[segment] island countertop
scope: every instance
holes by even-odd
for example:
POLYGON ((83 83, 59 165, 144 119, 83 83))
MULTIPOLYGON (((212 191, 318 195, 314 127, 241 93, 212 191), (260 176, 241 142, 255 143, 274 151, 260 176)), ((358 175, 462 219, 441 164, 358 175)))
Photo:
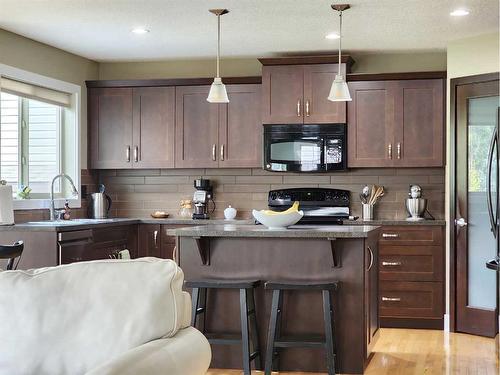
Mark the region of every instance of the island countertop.
POLYGON ((239 225, 227 224, 225 225, 209 225, 172 229, 167 231, 168 235, 183 237, 232 237, 283 238, 367 238, 370 232, 378 230, 380 226, 358 225, 299 225, 293 226, 287 229, 269 229, 262 225, 239 225))

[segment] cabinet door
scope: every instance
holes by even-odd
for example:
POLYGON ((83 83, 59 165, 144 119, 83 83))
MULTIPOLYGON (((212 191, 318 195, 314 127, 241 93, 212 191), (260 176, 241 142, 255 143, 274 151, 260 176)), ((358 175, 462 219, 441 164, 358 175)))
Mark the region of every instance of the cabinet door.
POLYGON ((394 85, 387 81, 362 81, 349 83, 349 87, 352 99, 348 104, 348 167, 391 167, 394 163, 394 96, 395 92, 394 85))
POLYGON ((303 123, 304 119, 303 87, 304 83, 304 71, 302 66, 291 66, 264 66, 262 73, 262 95, 263 99, 262 104, 262 119, 263 123, 274 124, 282 124, 303 123))
POLYGON ((149 87, 133 89, 133 161, 134 168, 174 168, 175 99, 175 87, 149 87))
POLYGON ((436 167, 443 166, 444 158, 444 81, 439 79, 431 80, 418 80, 398 81, 398 91, 395 104, 396 114, 395 165, 402 167, 436 167))
POLYGON ((155 257, 162 258, 161 249, 161 232, 160 225, 154 224, 140 224, 138 230, 138 257, 155 257))
POLYGON ((218 155, 217 151, 219 118, 219 105, 207 102, 207 98, 210 86, 186 86, 176 88, 176 148, 175 167, 180 168, 214 168, 218 167, 218 155))
POLYGON ((132 89, 126 88, 99 88, 95 89, 89 89, 89 130, 90 162, 91 168, 111 168, 115 169, 122 168, 132 168, 132 150, 132 89))
POLYGON ((378 248, 376 238, 372 238, 366 242, 365 275, 365 320, 367 332, 366 336, 367 344, 367 358, 369 357, 375 343, 379 327, 380 327, 379 322, 378 281, 378 248))
POLYGON ((228 104, 220 105, 219 151, 219 167, 261 167, 262 163, 262 137, 263 131, 261 117, 261 85, 235 85, 227 86, 227 89, 230 102, 228 104))
MULTIPOLYGON (((346 102, 332 102, 327 99, 329 95, 332 83, 338 71, 338 64, 322 64, 318 65, 304 65, 304 123, 310 123, 314 124, 323 123, 346 123, 346 118, 347 106, 346 102)), ((345 74, 345 64, 342 64, 342 73, 345 74)))
POLYGON ((168 229, 183 227, 182 225, 177 226, 173 225, 161 225, 161 250, 162 258, 167 259, 173 259, 174 254, 174 250, 176 246, 176 237, 168 235, 167 232, 168 229))

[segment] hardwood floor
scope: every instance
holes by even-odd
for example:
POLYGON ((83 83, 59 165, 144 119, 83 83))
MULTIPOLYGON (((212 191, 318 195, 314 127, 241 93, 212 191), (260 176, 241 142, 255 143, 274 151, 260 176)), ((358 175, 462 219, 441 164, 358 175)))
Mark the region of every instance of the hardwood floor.
MULTIPOLYGON (((431 375, 457 375, 461 374, 468 375, 499 375, 498 350, 496 340, 471 335, 451 333, 448 334, 442 331, 393 329, 381 329, 380 335, 375 347, 375 354, 365 372, 368 375, 431 375)), ((208 371, 207 375, 241 375, 241 370, 219 370, 213 369, 208 371)), ((280 375, 304 375, 312 373, 286 372, 279 372, 280 375)), ((254 374, 262 374, 260 371, 254 374)))

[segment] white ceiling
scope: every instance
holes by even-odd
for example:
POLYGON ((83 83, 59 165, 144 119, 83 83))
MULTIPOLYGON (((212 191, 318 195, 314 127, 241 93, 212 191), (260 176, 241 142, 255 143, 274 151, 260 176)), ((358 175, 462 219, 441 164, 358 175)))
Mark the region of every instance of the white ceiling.
MULTIPOLYGON (((338 41, 324 39, 325 34, 338 30, 338 18, 330 7, 330 3, 343 3, 338 0, 79 0, 0 0, 0 27, 13 32, 97 61, 140 60, 156 60, 192 57, 201 58, 214 56, 216 47, 216 17, 208 12, 209 8, 226 7, 231 12, 222 17, 222 56, 243 57, 305 52, 323 52, 337 49, 338 41), (143 25, 152 32, 144 35, 131 34, 130 29, 143 25)), ((419 50, 445 50, 447 41, 499 30, 499 0, 350 0, 351 9, 344 13, 344 46, 346 50, 359 53, 419 50), (459 7, 467 7, 471 14, 465 17, 450 17, 449 12, 459 7)))

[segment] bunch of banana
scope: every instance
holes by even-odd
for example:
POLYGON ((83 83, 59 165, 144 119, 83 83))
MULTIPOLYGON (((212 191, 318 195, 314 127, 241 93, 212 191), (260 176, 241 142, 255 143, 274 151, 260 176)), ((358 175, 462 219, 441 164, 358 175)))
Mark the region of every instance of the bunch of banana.
POLYGON ((280 211, 282 212, 277 211, 267 210, 262 210, 261 212, 267 215, 284 215, 289 214, 293 212, 297 212, 299 208, 299 202, 297 201, 295 201, 291 207, 285 211, 280 211))

